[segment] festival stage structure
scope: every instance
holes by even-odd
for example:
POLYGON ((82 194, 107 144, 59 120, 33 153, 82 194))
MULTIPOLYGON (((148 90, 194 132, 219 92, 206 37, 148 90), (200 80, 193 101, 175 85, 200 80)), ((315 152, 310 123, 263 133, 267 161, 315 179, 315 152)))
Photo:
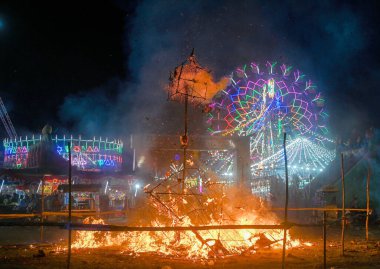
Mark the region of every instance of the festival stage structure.
POLYGON ((334 142, 330 137, 327 125, 328 115, 325 108, 325 100, 322 94, 318 91, 316 86, 305 75, 289 66, 268 62, 264 65, 251 63, 235 70, 230 77, 230 83, 226 88, 215 95, 210 105, 211 109, 207 121, 211 135, 232 136, 247 136, 250 140, 251 176, 252 191, 265 197, 269 194, 272 180, 282 178, 284 174, 282 140, 284 131, 288 134, 289 140, 287 147, 289 159, 289 175, 291 179, 290 184, 295 184, 302 189, 314 179, 318 174, 324 170, 335 157, 335 147, 334 142))

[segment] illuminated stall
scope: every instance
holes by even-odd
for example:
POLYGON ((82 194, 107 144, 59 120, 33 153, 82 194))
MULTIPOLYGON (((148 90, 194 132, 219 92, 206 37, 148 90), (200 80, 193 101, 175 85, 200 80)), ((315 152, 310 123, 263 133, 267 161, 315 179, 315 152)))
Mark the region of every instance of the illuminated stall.
MULTIPOLYGON (((4 139, 3 143, 4 147, 3 175, 0 180, 20 181, 29 196, 35 199, 33 211, 57 211, 66 210, 68 203, 68 196, 66 188, 68 182, 69 154, 71 150, 71 157, 74 210, 84 210, 91 211, 108 210, 109 206, 100 207, 107 199, 103 196, 113 194, 113 188, 108 194, 103 193, 105 188, 116 184, 117 180, 125 178, 123 167, 123 143, 119 140, 111 140, 99 138, 85 139, 81 137, 65 136, 51 136, 51 127, 47 125, 42 129, 42 135, 15 139, 4 139), (42 204, 41 200, 44 200, 42 209, 38 204, 42 204)), ((124 189, 128 189, 128 181, 124 181, 124 189)), ((131 195, 125 192, 124 196, 131 195)))
MULTIPOLYGON (((122 162, 123 143, 119 140, 108 141, 108 139, 97 138, 89 139, 82 139, 80 136, 77 138, 63 136, 61 137, 56 136, 47 141, 48 145, 61 157, 65 160, 68 160, 69 150, 68 145, 70 142, 72 155, 72 165, 76 167, 78 170, 87 171, 102 171, 106 170, 113 171, 120 171, 122 162)), ((45 141, 42 135, 37 137, 33 136, 30 138, 27 137, 13 140, 9 139, 5 139, 3 143, 5 151, 4 154, 4 162, 3 167, 10 169, 18 169, 33 168, 39 166, 40 162, 37 160, 39 156, 31 156, 30 152, 37 153, 33 155, 41 155, 41 149, 35 147, 45 141)))
MULTIPOLYGON (((101 190, 101 184, 76 184, 72 186, 72 210, 75 211, 96 212, 100 211, 99 197, 101 190)), ((59 186, 59 190, 64 194, 63 210, 67 211, 69 203, 69 191, 68 184, 64 184, 59 186)))

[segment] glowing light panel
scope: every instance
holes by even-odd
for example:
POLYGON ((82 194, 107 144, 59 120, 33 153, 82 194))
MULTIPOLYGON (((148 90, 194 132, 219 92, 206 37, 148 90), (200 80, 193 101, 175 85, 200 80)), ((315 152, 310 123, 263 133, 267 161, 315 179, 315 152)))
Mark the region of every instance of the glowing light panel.
MULTIPOLYGON (((57 136, 52 139, 56 152, 66 160, 69 160, 69 154, 68 141, 71 145, 72 159, 72 165, 76 166, 80 170, 120 170, 122 162, 123 142, 115 140, 111 141, 93 138, 92 140, 71 137, 67 138, 64 136, 60 138, 57 136)), ((4 162, 3 166, 6 168, 18 169, 27 168, 28 154, 31 147, 41 142, 41 136, 35 138, 34 136, 31 138, 20 139, 14 140, 6 139, 3 141, 4 149, 4 162)))

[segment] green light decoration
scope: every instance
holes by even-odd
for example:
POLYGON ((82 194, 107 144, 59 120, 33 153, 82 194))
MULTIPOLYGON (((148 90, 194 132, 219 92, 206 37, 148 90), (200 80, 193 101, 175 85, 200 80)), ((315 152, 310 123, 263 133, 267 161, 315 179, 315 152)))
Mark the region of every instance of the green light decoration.
POLYGON ((264 65, 253 63, 237 69, 230 75, 230 84, 213 98, 211 106, 212 110, 208 115, 207 123, 209 132, 213 135, 233 136, 250 136, 250 149, 252 169, 252 179, 262 178, 265 174, 282 175, 283 161, 281 156, 283 133, 287 133, 290 141, 299 146, 288 149, 294 157, 289 159, 289 166, 306 167, 303 169, 290 168, 290 176, 297 175, 306 178, 306 173, 311 171, 315 175, 325 168, 335 156, 333 149, 333 140, 328 137, 327 121, 329 116, 325 110, 325 99, 317 89, 316 85, 298 70, 294 70, 291 66, 279 65, 275 62, 268 62, 264 65), (261 173, 261 166, 267 167, 261 173), (307 154, 307 158, 300 153, 307 154))
MULTIPOLYGON (((103 170, 110 170, 117 171, 121 169, 123 148, 123 143, 119 140, 111 140, 99 138, 87 139, 62 136, 64 137, 54 136, 56 137, 51 139, 57 152, 63 159, 68 160, 69 149, 67 145, 68 141, 72 145, 71 149, 72 153, 72 165, 76 166, 79 170, 92 170, 96 171, 103 170)), ((3 141, 4 149, 4 168, 21 169, 28 167, 28 155, 31 147, 40 143, 43 137, 39 136, 32 136, 32 138, 6 139, 3 141)))

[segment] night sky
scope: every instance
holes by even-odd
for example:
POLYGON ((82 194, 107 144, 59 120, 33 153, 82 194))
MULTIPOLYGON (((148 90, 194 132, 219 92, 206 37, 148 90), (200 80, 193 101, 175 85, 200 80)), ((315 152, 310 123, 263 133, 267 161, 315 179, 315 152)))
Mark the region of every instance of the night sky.
MULTIPOLYGON (((333 134, 348 133, 354 128, 373 126, 380 127, 380 110, 378 104, 380 96, 380 68, 379 1, 137 1, 27 1, 1 0, 0 5, 0 94, 6 105, 12 120, 19 134, 38 133, 46 122, 52 124, 56 133, 79 133, 91 135, 111 135, 119 137, 131 132, 147 131, 154 132, 179 130, 179 123, 172 115, 180 109, 179 105, 167 102, 163 88, 167 82, 169 72, 186 57, 194 46, 201 63, 212 70, 216 78, 227 75, 236 67, 254 61, 276 60, 280 63, 287 63, 301 70, 315 81, 328 100, 326 104, 331 116, 330 123, 333 134)), ((7 135, 2 127, 0 135, 7 135)))
MULTIPOLYGON (((0 18, 2 25, 0 32, 0 92, 16 128, 21 133, 23 129, 38 132, 48 122, 58 129, 61 125, 59 110, 66 96, 91 90, 113 78, 126 79, 124 44, 125 23, 128 19, 128 10, 124 10, 110 1, 93 1, 90 6, 82 1, 14 1, 0 1, 0 18)), ((116 97, 117 88, 107 92, 111 99, 116 97)))

